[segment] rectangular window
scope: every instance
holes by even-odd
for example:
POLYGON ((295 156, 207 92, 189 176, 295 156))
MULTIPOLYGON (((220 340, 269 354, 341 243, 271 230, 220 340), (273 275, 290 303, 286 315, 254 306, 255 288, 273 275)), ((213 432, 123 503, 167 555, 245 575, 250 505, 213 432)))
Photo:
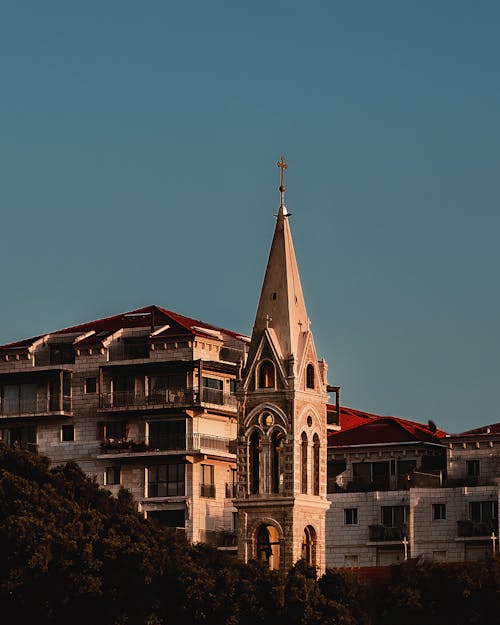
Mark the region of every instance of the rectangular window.
POLYGON ((434 521, 441 520, 445 520, 446 518, 446 504, 442 503, 434 503, 436 504, 432 504, 432 511, 433 517, 432 517, 434 521))
MULTIPOLYGON (((37 384, 17 384, 15 385, 6 385, 0 388, 1 398, 1 414, 6 415, 28 413, 37 411, 37 384)), ((43 411, 43 405, 40 405, 40 411, 43 411)))
POLYGON ((476 459, 477 460, 467 460, 466 462, 467 476, 470 477, 476 477, 480 475, 480 461, 476 459))
POLYGON ((115 441, 125 440, 127 437, 127 429, 126 422, 122 421, 118 421, 114 422, 109 422, 104 424, 104 438, 107 440, 117 442, 115 441))
POLYGON ((356 508, 348 508, 344 509, 344 524, 347 525, 357 525, 358 523, 358 509, 356 508))
POLYGON ((481 522, 498 521, 498 502, 493 500, 486 500, 488 501, 469 502, 469 519, 476 522, 481 522))
POLYGON ((171 464, 152 465, 148 467, 148 497, 160 497, 183 496, 185 493, 185 465, 181 463, 173 463, 171 464))
POLYGON ((105 477, 104 481, 105 485, 119 485, 121 482, 121 467, 107 467, 105 471, 105 477))
POLYGON ((203 393, 202 400, 209 403, 219 404, 223 404, 223 381, 222 379, 207 377, 203 377, 202 380, 203 387, 202 389, 203 393))
POLYGON ((381 511, 382 525, 386 527, 400 527, 407 523, 409 515, 409 506, 382 506, 381 511))
POLYGON ((61 441, 64 442, 70 442, 75 440, 75 438, 74 425, 66 424, 67 425, 62 425, 61 430, 61 441))
POLYGON ((7 428, 0 430, 1 440, 5 445, 12 447, 36 451, 37 431, 35 426, 22 426, 24 427, 12 428, 7 428))
POLYGON ((148 422, 148 445, 150 449, 167 450, 167 449, 182 450, 186 449, 186 425, 185 420, 172 420, 170 421, 152 421, 148 422))
POLYGON ((201 467, 202 474, 201 489, 200 496, 202 497, 215 498, 214 468, 214 465, 206 465, 202 464, 201 467))
POLYGON ((97 391, 97 381, 95 377, 90 377, 85 379, 85 386, 84 390, 85 394, 95 394, 97 391))

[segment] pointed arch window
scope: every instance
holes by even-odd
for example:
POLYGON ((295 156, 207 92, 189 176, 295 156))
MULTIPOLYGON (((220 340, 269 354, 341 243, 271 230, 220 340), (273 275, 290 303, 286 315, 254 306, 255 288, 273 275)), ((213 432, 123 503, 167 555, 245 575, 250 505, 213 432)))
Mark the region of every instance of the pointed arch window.
POLYGON ((308 490, 308 441, 307 436, 304 431, 301 436, 301 493, 307 494, 308 490))
POLYGON ((258 384, 259 388, 275 388, 275 368, 273 363, 268 360, 264 360, 261 364, 259 368, 258 379, 258 384))
POLYGON ((251 494, 258 494, 260 486, 260 464, 261 442, 261 438, 258 432, 254 431, 250 437, 249 452, 249 464, 250 490, 251 494))
POLYGON ((315 387, 314 372, 314 368, 312 364, 308 364, 306 370, 306 388, 310 389, 314 389, 315 387))
POLYGON ((283 445, 284 438, 283 431, 277 430, 272 434, 271 441, 271 492, 277 494, 279 493, 280 489, 281 461, 282 443, 283 445))
POLYGON ((313 470, 312 468, 313 476, 313 495, 320 495, 320 442, 318 434, 315 434, 313 438, 313 470))

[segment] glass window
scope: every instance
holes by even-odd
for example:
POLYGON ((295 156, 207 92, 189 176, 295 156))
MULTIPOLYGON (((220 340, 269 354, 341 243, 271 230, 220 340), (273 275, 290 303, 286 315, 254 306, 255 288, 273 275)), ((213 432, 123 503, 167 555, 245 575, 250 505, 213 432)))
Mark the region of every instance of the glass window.
POLYGON ((484 522, 498 519, 498 502, 491 500, 486 501, 470 502, 469 505, 469 512, 470 520, 478 522, 484 522))
POLYGON ((409 506, 382 506, 381 511, 382 520, 382 524, 386 527, 399 527, 406 523, 408 519, 409 513, 409 506))
POLYGON ((201 467, 202 478, 201 483, 201 490, 200 495, 203 497, 215 498, 214 468, 214 466, 210 465, 202 464, 201 467))
POLYGON ((306 370, 306 387, 310 389, 314 389, 315 388, 314 381, 314 368, 312 364, 308 364, 306 370))
POLYGON ((446 504, 442 503, 434 503, 436 504, 432 504, 433 516, 433 520, 445 520, 446 518, 446 504))
POLYGON ((466 461, 467 475, 469 477, 475 477, 479 476, 480 472, 480 461, 476 459, 477 460, 470 460, 466 461))
POLYGON ((109 440, 116 441, 122 440, 127 438, 126 427, 126 423, 122 421, 115 422, 109 422, 104 424, 105 432, 105 438, 109 440))
POLYGON ((85 378, 85 393, 88 394, 92 394, 96 393, 97 389, 97 381, 95 377, 85 378))
POLYGON ((173 463, 171 464, 152 465, 148 467, 148 497, 158 497, 181 496, 185 494, 185 465, 180 463, 173 463))
POLYGON ((149 434, 148 443, 149 447, 153 449, 186 449, 186 426, 184 420, 172 420, 170 421, 154 421, 148 422, 148 430, 149 434))
POLYGON ((61 430, 61 441, 64 442, 68 442, 73 441, 75 440, 74 431, 74 425, 66 424, 67 425, 62 425, 61 430))
POLYGON ((107 467, 105 471, 105 485, 117 485, 121 483, 121 467, 107 467))
POLYGON ((16 414, 33 412, 37 410, 37 384, 18 384, 16 385, 6 385, 1 388, 2 394, 2 414, 16 414))
POLYGON ((358 509, 356 508, 348 508, 344 509, 344 524, 347 525, 357 525, 358 523, 358 509))

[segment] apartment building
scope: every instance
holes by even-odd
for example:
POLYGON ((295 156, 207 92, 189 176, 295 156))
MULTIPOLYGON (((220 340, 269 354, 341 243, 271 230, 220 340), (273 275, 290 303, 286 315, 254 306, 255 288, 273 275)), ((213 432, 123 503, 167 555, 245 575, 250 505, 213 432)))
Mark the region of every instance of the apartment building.
POLYGON ((189 540, 208 542, 222 547, 235 548, 235 509, 231 502, 236 485, 235 452, 237 409, 235 385, 246 356, 249 339, 236 333, 201 322, 155 306, 151 306, 93 321, 0 347, 0 436, 4 444, 20 447, 46 454, 54 464, 74 460, 90 475, 116 495, 121 485, 130 490, 145 516, 184 529, 189 540))

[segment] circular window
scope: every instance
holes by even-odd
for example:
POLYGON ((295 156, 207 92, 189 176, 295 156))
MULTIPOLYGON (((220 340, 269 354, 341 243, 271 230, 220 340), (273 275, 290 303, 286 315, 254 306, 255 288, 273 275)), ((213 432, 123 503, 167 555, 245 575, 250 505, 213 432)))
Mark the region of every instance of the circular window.
POLYGON ((307 418, 307 424, 310 428, 312 426, 313 420, 311 416, 309 415, 307 418))

